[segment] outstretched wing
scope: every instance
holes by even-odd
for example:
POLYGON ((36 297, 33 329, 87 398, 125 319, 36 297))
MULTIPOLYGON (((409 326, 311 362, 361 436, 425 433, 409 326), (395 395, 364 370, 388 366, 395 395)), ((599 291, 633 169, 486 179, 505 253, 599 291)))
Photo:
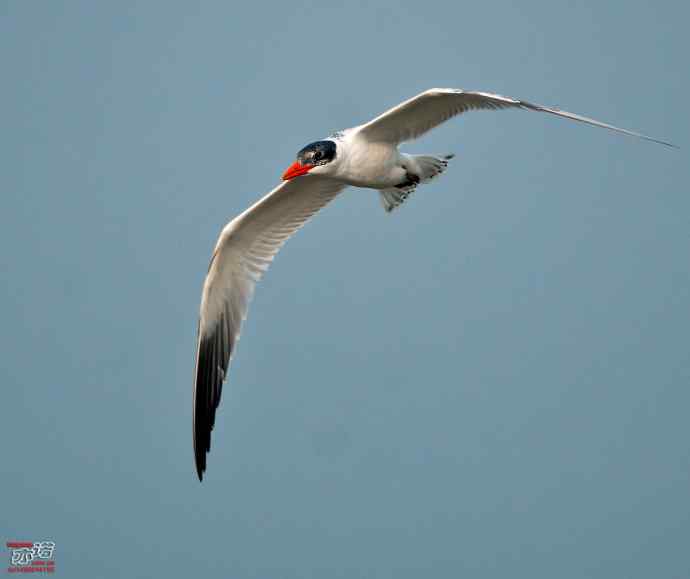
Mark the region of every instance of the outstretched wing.
POLYGON ((194 388, 193 433, 196 467, 200 481, 206 468, 206 455, 210 448, 211 435, 224 381, 235 344, 239 338, 241 329, 256 282, 261 278, 275 255, 288 238, 294 233, 313 215, 330 201, 346 186, 342 183, 312 174, 283 182, 260 200, 225 226, 217 242, 203 287, 200 310, 194 388))
POLYGON ((516 108, 547 113, 674 147, 671 143, 665 142, 580 115, 495 94, 457 89, 441 89, 437 88, 428 90, 392 108, 359 128, 360 134, 370 141, 397 144, 417 138, 454 116, 473 110, 496 110, 510 108, 516 108))

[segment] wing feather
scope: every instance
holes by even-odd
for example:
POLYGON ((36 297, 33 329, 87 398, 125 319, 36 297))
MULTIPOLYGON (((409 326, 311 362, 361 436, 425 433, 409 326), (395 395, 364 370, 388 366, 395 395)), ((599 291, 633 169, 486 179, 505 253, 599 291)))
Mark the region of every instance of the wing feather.
POLYGON ((543 112, 636 137, 673 147, 671 143, 655 139, 642 134, 605 123, 580 115, 496 94, 458 89, 430 89, 398 105, 358 128, 359 132, 370 141, 396 144, 415 139, 455 116, 472 110, 496 110, 512 108, 543 112))
POLYGON ((194 389, 193 433, 196 467, 200 481, 206 468, 206 454, 210 451, 211 433, 229 364, 245 318, 254 288, 283 244, 313 215, 330 201, 346 186, 342 183, 323 177, 308 175, 283 182, 260 200, 225 226, 217 242, 203 287, 199 320, 194 389))

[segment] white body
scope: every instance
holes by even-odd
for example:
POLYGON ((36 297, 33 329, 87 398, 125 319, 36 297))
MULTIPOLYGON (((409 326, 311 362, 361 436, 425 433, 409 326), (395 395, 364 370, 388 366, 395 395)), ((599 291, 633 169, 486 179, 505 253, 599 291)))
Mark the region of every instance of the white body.
POLYGON ((392 187, 405 180, 406 169, 411 169, 414 165, 409 155, 400 153, 396 145, 391 143, 377 142, 369 142, 360 132, 359 127, 340 132, 337 137, 328 137, 336 142, 338 152, 334 161, 325 165, 316 167, 310 171, 309 175, 315 175, 328 176, 339 180, 348 185, 374 189, 384 189, 392 187))

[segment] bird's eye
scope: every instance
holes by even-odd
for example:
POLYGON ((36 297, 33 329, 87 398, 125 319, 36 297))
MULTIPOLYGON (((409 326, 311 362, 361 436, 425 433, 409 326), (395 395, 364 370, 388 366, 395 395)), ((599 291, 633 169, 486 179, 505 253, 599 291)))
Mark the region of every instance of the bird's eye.
POLYGON ((322 153, 319 151, 315 151, 313 154, 313 160, 318 161, 322 158, 322 153))

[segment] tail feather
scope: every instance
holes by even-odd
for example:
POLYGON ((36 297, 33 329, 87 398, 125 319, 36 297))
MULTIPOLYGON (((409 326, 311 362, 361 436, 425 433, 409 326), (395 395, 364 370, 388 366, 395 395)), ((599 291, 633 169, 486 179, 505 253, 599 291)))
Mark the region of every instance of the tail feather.
POLYGON ((410 156, 419 168, 420 183, 424 183, 429 181, 436 177, 445 171, 448 165, 448 161, 454 157, 453 153, 442 157, 419 155, 410 156))
POLYGON ((379 190, 380 200, 383 207, 386 212, 389 213, 402 204, 414 189, 414 186, 408 190, 404 190, 396 188, 392 188, 379 190))

